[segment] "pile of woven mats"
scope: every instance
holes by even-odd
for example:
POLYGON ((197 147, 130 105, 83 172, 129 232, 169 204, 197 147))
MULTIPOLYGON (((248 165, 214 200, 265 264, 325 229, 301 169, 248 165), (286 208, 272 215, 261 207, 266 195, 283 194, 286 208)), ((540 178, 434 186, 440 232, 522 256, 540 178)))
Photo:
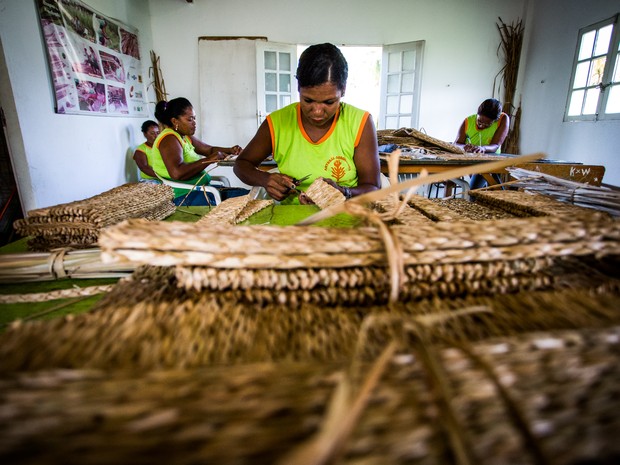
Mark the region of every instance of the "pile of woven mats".
POLYGON ((196 223, 124 221, 101 230, 99 242, 104 260, 138 267, 130 277, 122 279, 90 312, 46 321, 13 324, 0 338, 0 460, 6 463, 345 464, 616 464, 620 457, 620 224, 607 214, 559 202, 546 196, 507 191, 472 191, 472 200, 431 200, 414 196, 403 206, 393 197, 373 203, 354 228, 324 223, 308 226, 249 225, 246 218, 256 213, 269 214, 274 204, 242 197, 225 201, 196 223))
POLYGON ((151 183, 128 183, 89 198, 46 208, 42 208, 29 211, 26 218, 18 220, 13 224, 17 234, 30 237, 29 246, 32 250, 46 251, 59 247, 83 248, 95 245, 102 229, 129 218, 144 218, 150 220, 161 220, 171 215, 175 210, 172 188, 164 185, 151 183))

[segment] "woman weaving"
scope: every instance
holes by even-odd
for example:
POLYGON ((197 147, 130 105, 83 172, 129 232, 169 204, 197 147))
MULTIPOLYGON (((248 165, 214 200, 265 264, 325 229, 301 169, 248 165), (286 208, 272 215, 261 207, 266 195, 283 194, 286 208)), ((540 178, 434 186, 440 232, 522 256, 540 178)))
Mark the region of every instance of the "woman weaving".
POLYGON ((503 112, 501 103, 495 99, 487 99, 480 104, 476 114, 468 116, 462 123, 455 141, 454 145, 461 147, 467 152, 474 153, 501 153, 501 146, 507 136, 509 129, 509 116, 503 112))
MULTIPOLYGON (((203 193, 199 191, 191 191, 194 185, 207 185, 211 177, 204 171, 207 166, 225 158, 229 154, 238 154, 242 149, 238 146, 224 148, 211 146, 194 137, 196 129, 196 114, 189 100, 180 97, 171 100, 165 104, 159 103, 156 113, 156 117, 165 127, 153 144, 152 159, 154 172, 160 177, 177 181, 181 181, 189 185, 187 189, 175 189, 175 204, 179 205, 182 201, 184 205, 192 206, 209 204, 203 193)), ((242 195, 248 191, 244 190, 235 194, 242 195)))
POLYGON ((346 60, 338 48, 330 43, 311 46, 301 54, 296 75, 301 100, 271 113, 261 125, 256 134, 235 162, 234 171, 241 181, 254 186, 262 186, 273 199, 287 203, 312 203, 303 192, 318 176, 339 190, 348 198, 378 189, 380 185, 380 170, 375 126, 369 113, 342 102, 345 93, 348 68, 346 60), (271 153, 281 173, 269 173, 259 170, 259 166, 271 153))
MULTIPOLYGON (((476 114, 468 116, 462 123, 459 129, 454 145, 463 148, 466 152, 475 153, 501 153, 501 146, 508 134, 509 130, 510 119, 508 115, 502 111, 502 104, 497 100, 492 98, 484 100, 479 106, 476 114)), ((471 189, 475 189, 487 186, 487 182, 482 175, 476 174, 471 177, 470 184, 471 189)), ((497 183, 502 183, 499 175, 495 174, 491 174, 497 183)))

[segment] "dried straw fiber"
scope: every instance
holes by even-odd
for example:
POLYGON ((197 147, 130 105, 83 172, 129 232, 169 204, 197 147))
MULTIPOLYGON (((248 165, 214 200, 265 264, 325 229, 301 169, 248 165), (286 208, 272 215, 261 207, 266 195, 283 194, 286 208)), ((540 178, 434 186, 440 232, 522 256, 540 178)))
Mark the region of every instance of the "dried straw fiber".
POLYGON ((36 250, 49 250, 56 247, 72 247, 81 248, 95 244, 101 229, 129 218, 143 218, 149 220, 161 220, 174 213, 173 192, 169 186, 149 183, 128 183, 87 199, 30 211, 27 218, 18 220, 14 224, 14 228, 20 235, 33 237, 28 246, 36 250))
MULTIPOLYGON (((6 421, 0 422, 0 458, 5 463, 35 464, 134 463, 216 464, 300 463, 286 459, 326 427, 335 438, 354 401, 374 364, 363 363, 353 369, 346 363, 305 362, 212 367, 192 370, 159 370, 145 373, 90 370, 57 370, 4 376, 0 408, 6 421), (343 414, 328 424, 329 410, 343 408, 343 414), (333 394, 350 385, 338 403, 333 394)), ((620 453, 620 432, 618 387, 620 380, 620 327, 594 330, 570 330, 522 335, 477 343, 469 351, 458 344, 455 348, 425 347, 442 365, 447 383, 438 385, 421 348, 390 358, 354 423, 351 433, 339 442, 341 453, 329 463, 402 464, 452 464, 455 450, 445 412, 450 411, 456 419, 459 435, 469 446, 473 464, 534 464, 615 463, 620 453), (503 400, 496 383, 509 390, 510 396, 503 400)))

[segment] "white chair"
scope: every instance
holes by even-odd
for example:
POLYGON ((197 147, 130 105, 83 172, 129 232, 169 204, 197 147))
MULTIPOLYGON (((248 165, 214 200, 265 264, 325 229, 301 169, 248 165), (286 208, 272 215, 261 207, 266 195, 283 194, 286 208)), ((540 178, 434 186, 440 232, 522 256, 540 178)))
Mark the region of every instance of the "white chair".
POLYGON ((215 200, 215 205, 219 205, 221 202, 221 195, 217 188, 213 186, 213 182, 220 184, 223 187, 230 187, 230 181, 224 176, 211 176, 211 185, 194 185, 167 179, 162 177, 156 173, 157 177, 161 183, 174 188, 194 190, 200 190, 206 193, 208 192, 212 194, 215 200))

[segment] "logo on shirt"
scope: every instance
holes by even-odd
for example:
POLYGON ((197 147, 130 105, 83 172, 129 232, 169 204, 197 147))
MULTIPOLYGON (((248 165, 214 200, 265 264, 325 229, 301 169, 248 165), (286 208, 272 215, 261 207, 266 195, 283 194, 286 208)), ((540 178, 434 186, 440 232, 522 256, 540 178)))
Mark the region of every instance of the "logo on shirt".
POLYGON ((348 160, 342 156, 334 156, 329 159, 326 163, 324 167, 325 172, 330 173, 330 177, 337 182, 344 178, 347 173, 351 171, 351 167, 348 160))

